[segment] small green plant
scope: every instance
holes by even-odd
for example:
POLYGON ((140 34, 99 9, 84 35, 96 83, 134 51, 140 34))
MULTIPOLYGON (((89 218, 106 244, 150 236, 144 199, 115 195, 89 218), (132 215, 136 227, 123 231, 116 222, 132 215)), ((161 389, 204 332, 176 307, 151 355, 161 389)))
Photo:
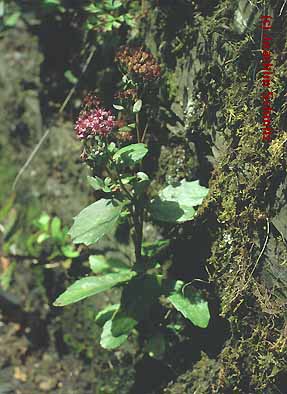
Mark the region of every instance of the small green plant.
POLYGON ((18 8, 14 5, 4 1, 0 1, 0 24, 1 30, 4 28, 10 28, 15 26, 21 16, 21 13, 18 8))
POLYGON ((61 12, 65 12, 65 9, 63 5, 61 0, 42 0, 42 6, 47 9, 50 10, 55 10, 61 12))
MULTIPOLYGON (((113 349, 121 345, 139 324, 148 320, 152 308, 159 303, 172 305, 197 327, 206 328, 209 322, 210 316, 207 301, 189 284, 166 277, 156 257, 169 240, 157 240, 153 242, 143 242, 143 223, 150 218, 159 223, 164 222, 176 225, 193 219, 196 214, 195 207, 200 205, 208 192, 207 188, 200 186, 199 181, 183 181, 168 185, 153 198, 150 197, 149 187, 151 182, 149 175, 143 171, 149 151, 146 141, 149 131, 149 123, 150 105, 147 98, 153 94, 161 76, 161 68, 152 55, 141 48, 124 48, 117 54, 116 59, 123 74, 122 83, 124 88, 116 96, 116 101, 113 106, 117 113, 117 117, 109 110, 104 109, 99 99, 92 95, 88 95, 83 102, 84 107, 76 123, 75 130, 78 137, 83 143, 82 159, 93 169, 93 176, 88 177, 88 182, 102 197, 84 209, 77 215, 69 232, 75 244, 92 245, 111 232, 122 222, 128 222, 134 247, 134 261, 125 262, 99 255, 90 256, 89 262, 93 275, 79 279, 55 300, 54 306, 63 306, 77 302, 115 287, 122 287, 121 304, 109 305, 97 315, 96 322, 103 327, 101 345, 107 349, 113 349)), ((146 351, 155 356, 161 354, 165 349, 164 339, 158 331, 146 345, 146 351)))
POLYGON ((29 250, 32 254, 41 255, 42 250, 45 250, 46 260, 50 261, 57 258, 70 259, 78 257, 79 253, 76 249, 74 245, 69 242, 68 229, 67 227, 62 225, 60 218, 56 216, 52 217, 45 212, 43 212, 38 219, 33 222, 35 230, 37 230, 29 239, 27 245, 29 250))
POLYGON ((86 25, 86 30, 92 30, 100 32, 109 32, 114 29, 118 29, 125 24, 130 27, 135 27, 135 22, 134 17, 129 13, 124 11, 124 2, 119 0, 104 0, 100 2, 93 1, 88 5, 83 8, 88 14, 86 25))
POLYGON ((0 256, 0 286, 5 290, 9 289, 18 262, 20 263, 25 260, 44 264, 45 268, 53 268, 61 264, 67 269, 73 260, 81 255, 73 244, 71 244, 68 234, 68 228, 62 225, 60 218, 56 216, 53 217, 44 212, 34 218, 25 217, 25 223, 29 228, 28 236, 23 236, 19 223, 21 222, 21 215, 15 202, 15 196, 13 193, 3 205, 0 210, 0 239, 2 252, 0 256))

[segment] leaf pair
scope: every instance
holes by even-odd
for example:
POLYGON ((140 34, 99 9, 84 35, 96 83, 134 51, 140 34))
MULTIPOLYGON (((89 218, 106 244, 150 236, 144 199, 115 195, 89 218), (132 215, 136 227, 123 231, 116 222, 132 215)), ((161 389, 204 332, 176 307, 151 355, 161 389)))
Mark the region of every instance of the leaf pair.
POLYGON ((112 349, 119 346, 126 341, 131 332, 138 323, 148 318, 149 313, 151 308, 157 301, 162 292, 161 281, 159 276, 145 274, 147 275, 133 277, 124 287, 121 298, 121 302, 119 306, 110 306, 109 309, 97 316, 96 320, 103 323, 103 316, 107 319, 104 324, 101 340, 101 346, 107 349, 112 349))
POLYGON ((117 164, 121 164, 121 163, 127 166, 133 166, 139 162, 145 157, 148 152, 148 149, 146 145, 142 143, 139 143, 135 144, 131 144, 124 147, 120 149, 114 154, 113 159, 116 163, 117 164))

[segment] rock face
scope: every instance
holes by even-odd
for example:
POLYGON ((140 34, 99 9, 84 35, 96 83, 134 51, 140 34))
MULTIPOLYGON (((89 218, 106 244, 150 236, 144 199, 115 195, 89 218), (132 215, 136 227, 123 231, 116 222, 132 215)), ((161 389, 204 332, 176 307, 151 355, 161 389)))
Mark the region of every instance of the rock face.
MULTIPOLYGON (((286 47, 286 29, 280 11, 281 3, 274 1, 266 13, 273 15, 272 50, 274 69, 274 80, 272 86, 275 98, 273 119, 274 140, 270 144, 261 142, 261 122, 260 37, 259 18, 262 14, 262 6, 244 0, 239 2, 221 1, 211 6, 203 3, 197 5, 193 2, 171 2, 161 5, 153 12, 146 26, 146 41, 166 66, 170 109, 167 116, 169 139, 162 152, 174 143, 177 150, 180 145, 192 147, 191 156, 182 156, 184 169, 188 158, 190 167, 185 175, 195 172, 203 184, 209 179, 210 194, 201 216, 192 232, 202 231, 202 221, 208 221, 203 234, 206 238, 207 258, 202 263, 207 265, 214 293, 219 302, 219 313, 230 325, 224 341, 214 353, 213 345, 208 347, 196 363, 166 388, 166 393, 270 393, 285 392, 283 381, 286 377, 286 306, 287 296, 286 277, 287 273, 286 258, 286 123, 284 97, 286 81, 284 74, 286 54, 281 51, 286 47)), ((195 276, 192 256, 189 266, 180 269, 191 281, 195 276)), ((208 333, 217 341, 217 325, 208 333)), ((189 254, 198 254, 190 248, 189 254)))

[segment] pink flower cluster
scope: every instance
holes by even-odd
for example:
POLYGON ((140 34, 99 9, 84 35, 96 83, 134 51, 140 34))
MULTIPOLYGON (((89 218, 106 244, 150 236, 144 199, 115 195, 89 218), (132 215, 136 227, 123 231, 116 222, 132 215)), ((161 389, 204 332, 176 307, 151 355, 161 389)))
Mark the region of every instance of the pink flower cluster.
POLYGON ((76 121, 75 128, 76 133, 79 139, 85 139, 90 136, 97 135, 105 136, 111 132, 116 127, 116 123, 115 118, 110 111, 97 107, 97 108, 89 110, 82 111, 79 116, 78 120, 76 121))

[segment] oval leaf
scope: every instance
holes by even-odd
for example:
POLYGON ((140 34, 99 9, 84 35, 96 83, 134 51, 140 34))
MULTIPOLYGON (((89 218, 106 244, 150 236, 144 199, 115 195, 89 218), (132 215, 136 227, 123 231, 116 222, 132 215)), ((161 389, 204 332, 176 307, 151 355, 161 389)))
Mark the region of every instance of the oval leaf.
POLYGON ((114 228, 120 216, 122 205, 119 201, 110 199, 101 199, 82 210, 75 218, 74 223, 69 232, 72 238, 74 243, 83 243, 86 245, 90 245, 97 242, 100 239, 106 234, 111 232, 114 228))
POLYGON ((129 267, 125 264, 117 259, 113 258, 106 258, 105 256, 101 255, 93 255, 89 257, 89 262, 91 270, 95 273, 110 272, 116 272, 125 271, 129 270, 129 267))
POLYGON ((195 212, 193 207, 201 204, 204 198, 208 193, 208 189, 199 185, 199 180, 190 182, 183 180, 177 185, 170 185, 163 189, 155 199, 151 203, 149 208, 152 215, 156 220, 174 223, 181 223, 193 219, 195 212))
POLYGON ((134 327, 138 324, 138 321, 132 317, 128 316, 124 310, 119 309, 113 316, 112 321, 112 326, 111 328, 113 335, 117 336, 124 335, 129 335, 134 327))
POLYGON ((51 222, 51 233, 52 237, 59 240, 59 239, 63 238, 61 230, 61 221, 59 217, 54 217, 51 222))
POLYGON ((109 305, 102 310, 97 314, 95 318, 95 322, 100 326, 103 327, 103 326, 106 322, 107 321, 111 319, 115 313, 119 308, 120 304, 115 304, 113 305, 109 305))
POLYGON ((121 345, 127 340, 128 336, 129 335, 123 335, 115 337, 112 333, 111 328, 112 323, 109 319, 104 325, 101 337, 100 343, 103 348, 108 350, 117 348, 121 345))
POLYGON ((131 144, 122 148, 115 153, 113 157, 113 159, 117 162, 121 162, 125 164, 126 165, 132 165, 138 162, 144 158, 148 151, 148 149, 146 145, 142 143, 137 143, 139 144, 131 144))
POLYGON ((53 304, 55 306, 63 306, 71 304, 82 300, 86 298, 97 294, 107 290, 111 288, 120 283, 128 281, 135 275, 135 272, 131 271, 120 273, 112 273, 100 276, 96 276, 86 277, 81 279, 77 281, 67 289, 64 293, 59 296, 53 304))
POLYGON ((92 177, 91 176, 87 176, 87 179, 89 184, 94 190, 99 191, 97 190, 102 190, 106 187, 104 181, 100 178, 96 176, 92 177))
POLYGON ((113 104, 113 107, 117 110, 119 111, 124 110, 124 107, 120 105, 113 104))
POLYGON ((140 99, 136 101, 133 106, 133 112, 136 113, 140 112, 142 107, 142 100, 140 99))
POLYGON ((178 311, 182 313, 184 317, 191 321, 194 325, 201 328, 205 328, 209 325, 210 315, 208 306, 208 302, 204 300, 198 291, 189 290, 185 292, 184 296, 181 291, 172 293, 168 298, 173 305, 178 311))

